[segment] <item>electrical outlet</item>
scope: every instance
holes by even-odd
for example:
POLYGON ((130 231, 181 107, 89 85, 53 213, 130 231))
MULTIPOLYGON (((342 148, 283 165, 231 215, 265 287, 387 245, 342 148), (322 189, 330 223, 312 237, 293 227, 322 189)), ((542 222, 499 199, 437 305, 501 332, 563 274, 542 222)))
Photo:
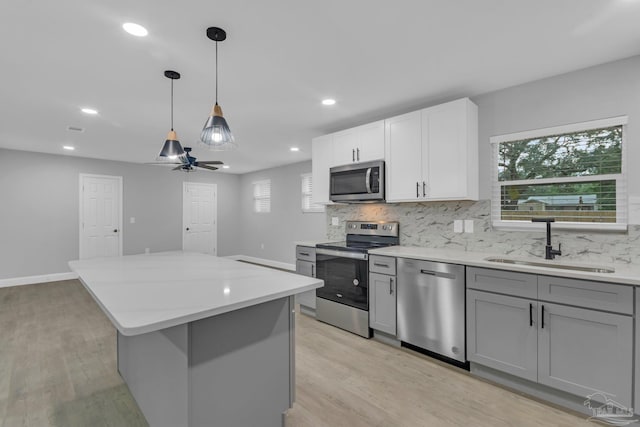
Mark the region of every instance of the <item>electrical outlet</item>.
POLYGON ((260 243, 262 244, 260 245, 262 250, 263 250, 265 246, 264 243, 260 243))
POLYGON ((474 221, 472 220, 464 220, 464 232, 467 233, 473 233, 474 231, 474 221))
POLYGON ((461 220, 454 220, 454 232, 457 233, 462 233, 464 228, 463 225, 463 221, 461 220))
POLYGON ((133 224, 134 224, 136 220, 135 221, 135 217, 130 217, 130 223, 133 224))
POLYGON ((149 254, 150 252, 150 248, 145 248, 145 254, 149 254))
POLYGON ((339 226, 339 217, 332 217, 331 221, 331 225, 334 226, 339 226))

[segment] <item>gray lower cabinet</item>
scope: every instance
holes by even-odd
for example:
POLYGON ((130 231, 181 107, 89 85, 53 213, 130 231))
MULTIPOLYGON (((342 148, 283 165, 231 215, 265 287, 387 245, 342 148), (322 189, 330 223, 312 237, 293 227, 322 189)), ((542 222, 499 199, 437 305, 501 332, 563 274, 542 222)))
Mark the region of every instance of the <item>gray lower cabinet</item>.
POLYGON ((538 382, 580 396, 586 396, 599 392, 610 394, 610 398, 627 407, 633 407, 631 398, 633 362, 633 318, 628 316, 555 304, 540 302, 541 321, 538 330, 538 382))
POLYGON ((537 346, 538 334, 536 326, 537 322, 537 302, 525 299, 472 290, 467 290, 467 354, 468 360, 523 378, 533 381, 537 381, 537 346))
MULTIPOLYGON (((315 248, 302 246, 296 246, 296 273, 311 277, 316 277, 315 264, 315 248)), ((316 307, 316 297, 315 290, 302 293, 296 295, 296 303, 311 310, 310 313, 308 309, 304 312, 307 314, 312 314, 316 307)))
POLYGON ((633 313, 629 308, 634 296, 634 287, 606 283, 468 267, 467 272, 467 339, 468 359, 472 362, 584 398, 595 393, 600 393, 626 407, 632 407, 634 322, 633 313), (511 277, 515 278, 512 296, 508 284, 511 277))
POLYGON ((377 273, 370 273, 369 278, 369 326, 374 329, 396 336, 396 283, 395 276, 391 276, 377 273))

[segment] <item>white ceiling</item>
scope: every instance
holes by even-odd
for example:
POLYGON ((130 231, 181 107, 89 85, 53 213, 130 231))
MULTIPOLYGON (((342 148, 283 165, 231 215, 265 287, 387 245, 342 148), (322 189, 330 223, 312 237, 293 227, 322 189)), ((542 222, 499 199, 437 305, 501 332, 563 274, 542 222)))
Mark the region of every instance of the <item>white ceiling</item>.
POLYGON ((325 0, 321 1, 199 0, 176 1, 146 0, 24 0, 2 2, 0 9, 0 64, 3 80, 0 86, 0 147, 143 163, 154 161, 169 129, 170 83, 162 74, 168 68, 183 74, 175 84, 175 128, 183 146, 194 146, 194 154, 202 160, 220 159, 232 166, 227 172, 242 173, 309 159, 312 137, 459 97, 474 95, 634 55, 640 54, 640 0, 325 0), (240 148, 232 153, 208 152, 195 144, 214 100, 214 43, 205 37, 205 29, 216 25, 226 30, 229 38, 219 45, 219 101, 240 148), (132 37, 121 29, 122 22, 138 22, 150 30, 147 38, 132 37), (85 116, 79 108, 87 106, 100 110, 99 116, 85 116), (327 108, 319 103, 323 97, 334 97, 338 104, 327 108), (67 125, 85 128, 85 133, 67 132, 67 125), (72 154, 62 151, 64 143, 77 146, 72 154), (290 146, 300 146, 300 153, 289 152, 290 146))

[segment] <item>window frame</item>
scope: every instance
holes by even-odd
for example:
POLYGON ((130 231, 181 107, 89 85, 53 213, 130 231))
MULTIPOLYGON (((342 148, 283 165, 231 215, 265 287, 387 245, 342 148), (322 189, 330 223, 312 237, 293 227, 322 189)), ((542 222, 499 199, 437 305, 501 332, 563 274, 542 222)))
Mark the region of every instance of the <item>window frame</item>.
POLYGON ((260 214, 266 214, 271 213, 271 179, 265 179, 261 180, 252 182, 253 194, 253 212, 260 214), (257 186, 263 185, 268 184, 269 191, 268 195, 256 195, 257 186), (264 211, 260 210, 257 210, 257 204, 255 203, 259 200, 268 200, 268 210, 264 211))
POLYGON ((515 230, 520 231, 541 229, 541 224, 524 221, 501 219, 501 186, 506 185, 511 185, 516 181, 518 185, 541 184, 549 184, 586 181, 597 181, 616 180, 616 223, 561 222, 554 222, 553 228, 560 229, 590 230, 605 231, 626 231, 628 226, 628 199, 626 159, 627 147, 627 132, 628 116, 620 116, 610 118, 570 124, 494 136, 490 137, 491 151, 492 158, 491 163, 491 222, 493 228, 503 230, 515 230), (499 153, 499 145, 506 142, 537 138, 553 135, 566 134, 615 126, 622 126, 621 169, 621 174, 594 175, 574 177, 565 177, 510 181, 499 181, 498 173, 499 153))

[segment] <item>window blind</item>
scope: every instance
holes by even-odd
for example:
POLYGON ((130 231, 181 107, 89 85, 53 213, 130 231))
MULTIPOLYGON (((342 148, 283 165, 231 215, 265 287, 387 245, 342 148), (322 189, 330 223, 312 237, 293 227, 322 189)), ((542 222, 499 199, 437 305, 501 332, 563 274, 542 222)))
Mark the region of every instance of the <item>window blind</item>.
POLYGON ((253 183, 254 197, 254 211, 258 213, 269 213, 271 209, 271 180, 261 180, 253 183))
POLYGON ((302 208, 302 212, 324 212, 324 206, 320 204, 314 204, 312 200, 313 190, 312 173, 306 173, 301 175, 301 192, 302 208))

